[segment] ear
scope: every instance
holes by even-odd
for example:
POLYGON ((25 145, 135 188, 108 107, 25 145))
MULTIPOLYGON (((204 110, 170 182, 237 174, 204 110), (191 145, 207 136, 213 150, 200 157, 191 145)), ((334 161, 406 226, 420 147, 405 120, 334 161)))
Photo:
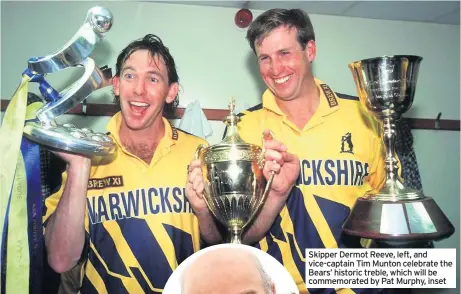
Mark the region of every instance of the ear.
POLYGON ((316 45, 315 41, 311 40, 306 44, 305 53, 306 51, 306 56, 309 62, 313 62, 316 56, 316 45))
POLYGON ((271 289, 271 293, 274 294, 276 294, 276 288, 274 283, 272 283, 271 289))
POLYGON ((178 93, 179 88, 178 83, 174 83, 169 86, 169 90, 166 99, 166 103, 168 104, 172 102, 173 102, 176 97, 178 93))
POLYGON ((120 83, 119 78, 118 76, 114 76, 112 79, 113 90, 115 95, 118 96, 120 96, 120 92, 119 87, 120 83))

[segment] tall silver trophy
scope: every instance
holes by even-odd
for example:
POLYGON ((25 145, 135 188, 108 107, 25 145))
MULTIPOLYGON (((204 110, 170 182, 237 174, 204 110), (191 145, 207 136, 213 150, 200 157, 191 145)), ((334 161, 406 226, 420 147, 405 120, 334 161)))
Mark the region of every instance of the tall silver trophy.
POLYGON ((90 156, 105 156, 110 155, 116 150, 116 145, 110 137, 102 133, 96 133, 87 128, 80 129, 70 124, 58 124, 55 119, 59 116, 64 114, 82 102, 94 91, 109 85, 108 79, 102 71, 96 65, 94 60, 89 57, 96 46, 113 25, 113 17, 110 11, 103 7, 98 6, 90 8, 83 24, 69 42, 56 52, 48 56, 31 58, 28 62, 28 68, 24 73, 31 77, 31 81, 39 83, 39 90, 47 103, 37 111, 37 120, 25 123, 24 135, 29 139, 39 144, 59 150, 90 156), (84 72, 81 78, 59 93, 45 80, 46 76, 72 67, 84 67, 84 72))
POLYGON ((397 55, 395 56, 386 56, 361 60, 349 64, 361 104, 382 126, 382 138, 385 148, 385 170, 386 176, 385 183, 382 189, 376 193, 370 193, 358 199, 343 227, 345 233, 366 238, 390 242, 405 243, 416 241, 435 241, 447 238, 454 233, 454 227, 433 199, 425 196, 422 192, 406 187, 398 175, 398 162, 395 155, 396 122, 411 108, 414 99, 419 69, 422 58, 418 56, 406 55, 397 55))
POLYGON ((205 202, 216 220, 226 227, 229 233, 228 243, 241 244, 242 233, 260 211, 266 199, 272 184, 274 173, 267 182, 263 174, 264 160, 264 150, 258 146, 244 142, 238 132, 238 123, 240 118, 234 114, 235 102, 232 98, 229 104, 230 114, 223 120, 227 125, 226 137, 218 144, 207 147, 201 145, 197 148, 195 158, 200 159, 202 163, 201 167, 205 185, 205 202))

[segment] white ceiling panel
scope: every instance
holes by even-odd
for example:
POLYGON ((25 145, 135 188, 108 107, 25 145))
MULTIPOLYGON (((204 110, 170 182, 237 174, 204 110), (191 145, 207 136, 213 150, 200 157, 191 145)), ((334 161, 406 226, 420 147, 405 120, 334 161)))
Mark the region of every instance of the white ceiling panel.
POLYGON ((166 4, 171 4, 192 5, 201 6, 218 7, 242 8, 245 4, 249 3, 249 1, 182 1, 162 0, 148 0, 143 2, 156 2, 166 4))
POLYGON ((432 22, 442 16, 459 9, 460 5, 459 2, 451 1, 441 1, 437 2, 429 1, 363 1, 352 7, 348 11, 343 14, 346 16, 361 17, 377 19, 396 20, 417 21, 432 22))
POLYGON ((460 1, 263 1, 259 0, 255 1, 187 1, 147 0, 146 1, 167 3, 174 4, 211 6, 220 7, 245 8, 261 10, 267 10, 273 8, 300 8, 311 14, 338 15, 338 16, 355 17, 374 19, 427 22, 445 24, 460 25, 460 1))
POLYGON ((447 24, 458 25, 460 24, 460 9, 459 9, 439 17, 435 19, 434 18, 434 22, 438 22, 447 24))
POLYGON ((274 8, 279 8, 290 9, 297 8, 302 9, 309 13, 321 14, 325 14, 342 15, 345 10, 349 9, 356 1, 250 1, 248 5, 250 9, 266 10, 274 8))

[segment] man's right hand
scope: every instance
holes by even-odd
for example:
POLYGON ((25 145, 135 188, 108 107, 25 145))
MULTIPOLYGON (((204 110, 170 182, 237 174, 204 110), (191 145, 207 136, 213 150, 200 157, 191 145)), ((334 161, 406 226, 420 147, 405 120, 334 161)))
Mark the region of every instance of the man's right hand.
POLYGON ((211 245, 219 243, 222 241, 222 237, 216 225, 216 222, 206 204, 204 195, 205 187, 201 166, 202 162, 198 159, 191 162, 188 168, 188 177, 186 187, 186 197, 191 205, 195 215, 197 216, 199 222, 200 232, 205 242, 211 245))
POLYGON ((71 153, 63 151, 52 151, 53 153, 64 161, 65 161, 69 168, 70 167, 80 167, 78 168, 85 167, 89 167, 91 164, 91 160, 90 158, 83 155, 71 153))
POLYGON ((186 196, 192 207, 193 211, 197 214, 203 213, 204 212, 208 212, 208 208, 205 201, 204 196, 204 191, 205 187, 201 168, 201 161, 198 159, 192 161, 189 166, 188 171, 188 176, 186 188, 186 196))

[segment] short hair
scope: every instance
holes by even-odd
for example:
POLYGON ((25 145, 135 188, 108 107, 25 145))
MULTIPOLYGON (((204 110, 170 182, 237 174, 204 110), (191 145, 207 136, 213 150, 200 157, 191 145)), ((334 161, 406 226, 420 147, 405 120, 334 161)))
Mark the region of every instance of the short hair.
MULTIPOLYGON (((158 36, 152 34, 148 34, 141 38, 133 41, 125 48, 121 52, 118 56, 116 64, 116 71, 115 76, 119 77, 124 63, 133 53, 139 50, 148 50, 152 57, 157 56, 162 57, 166 66, 168 74, 168 84, 179 83, 179 77, 176 69, 176 65, 174 59, 170 53, 168 47, 166 47, 158 36)), ((175 110, 179 103, 179 95, 176 95, 175 99, 170 103, 165 105, 163 112, 164 116, 174 115, 175 110)), ((120 97, 114 94, 115 98, 114 101, 116 105, 120 107, 120 97)))
MULTIPOLYGON (((261 277, 265 294, 271 294, 272 292, 272 288, 274 284, 271 277, 270 276, 264 269, 260 261, 255 255, 251 254, 252 257, 255 263, 257 269, 261 277)), ((181 290, 181 294, 185 294, 184 290, 185 280, 185 274, 189 268, 192 264, 191 264, 186 267, 184 271, 179 278, 180 280, 181 290)))
POLYGON ((271 277, 270 276, 264 269, 259 259, 255 256, 254 255, 254 259, 257 267, 262 279, 264 289, 266 294, 271 294, 272 292, 272 288, 274 284, 271 277))
POLYGON ((315 41, 315 33, 310 18, 306 12, 300 9, 277 9, 279 8, 269 10, 258 16, 251 24, 247 32, 246 38, 248 41, 252 50, 256 53, 255 47, 257 42, 261 42, 266 36, 274 30, 282 26, 286 26, 289 28, 295 28, 297 31, 297 39, 303 50, 305 49, 306 45, 310 40, 315 41))

